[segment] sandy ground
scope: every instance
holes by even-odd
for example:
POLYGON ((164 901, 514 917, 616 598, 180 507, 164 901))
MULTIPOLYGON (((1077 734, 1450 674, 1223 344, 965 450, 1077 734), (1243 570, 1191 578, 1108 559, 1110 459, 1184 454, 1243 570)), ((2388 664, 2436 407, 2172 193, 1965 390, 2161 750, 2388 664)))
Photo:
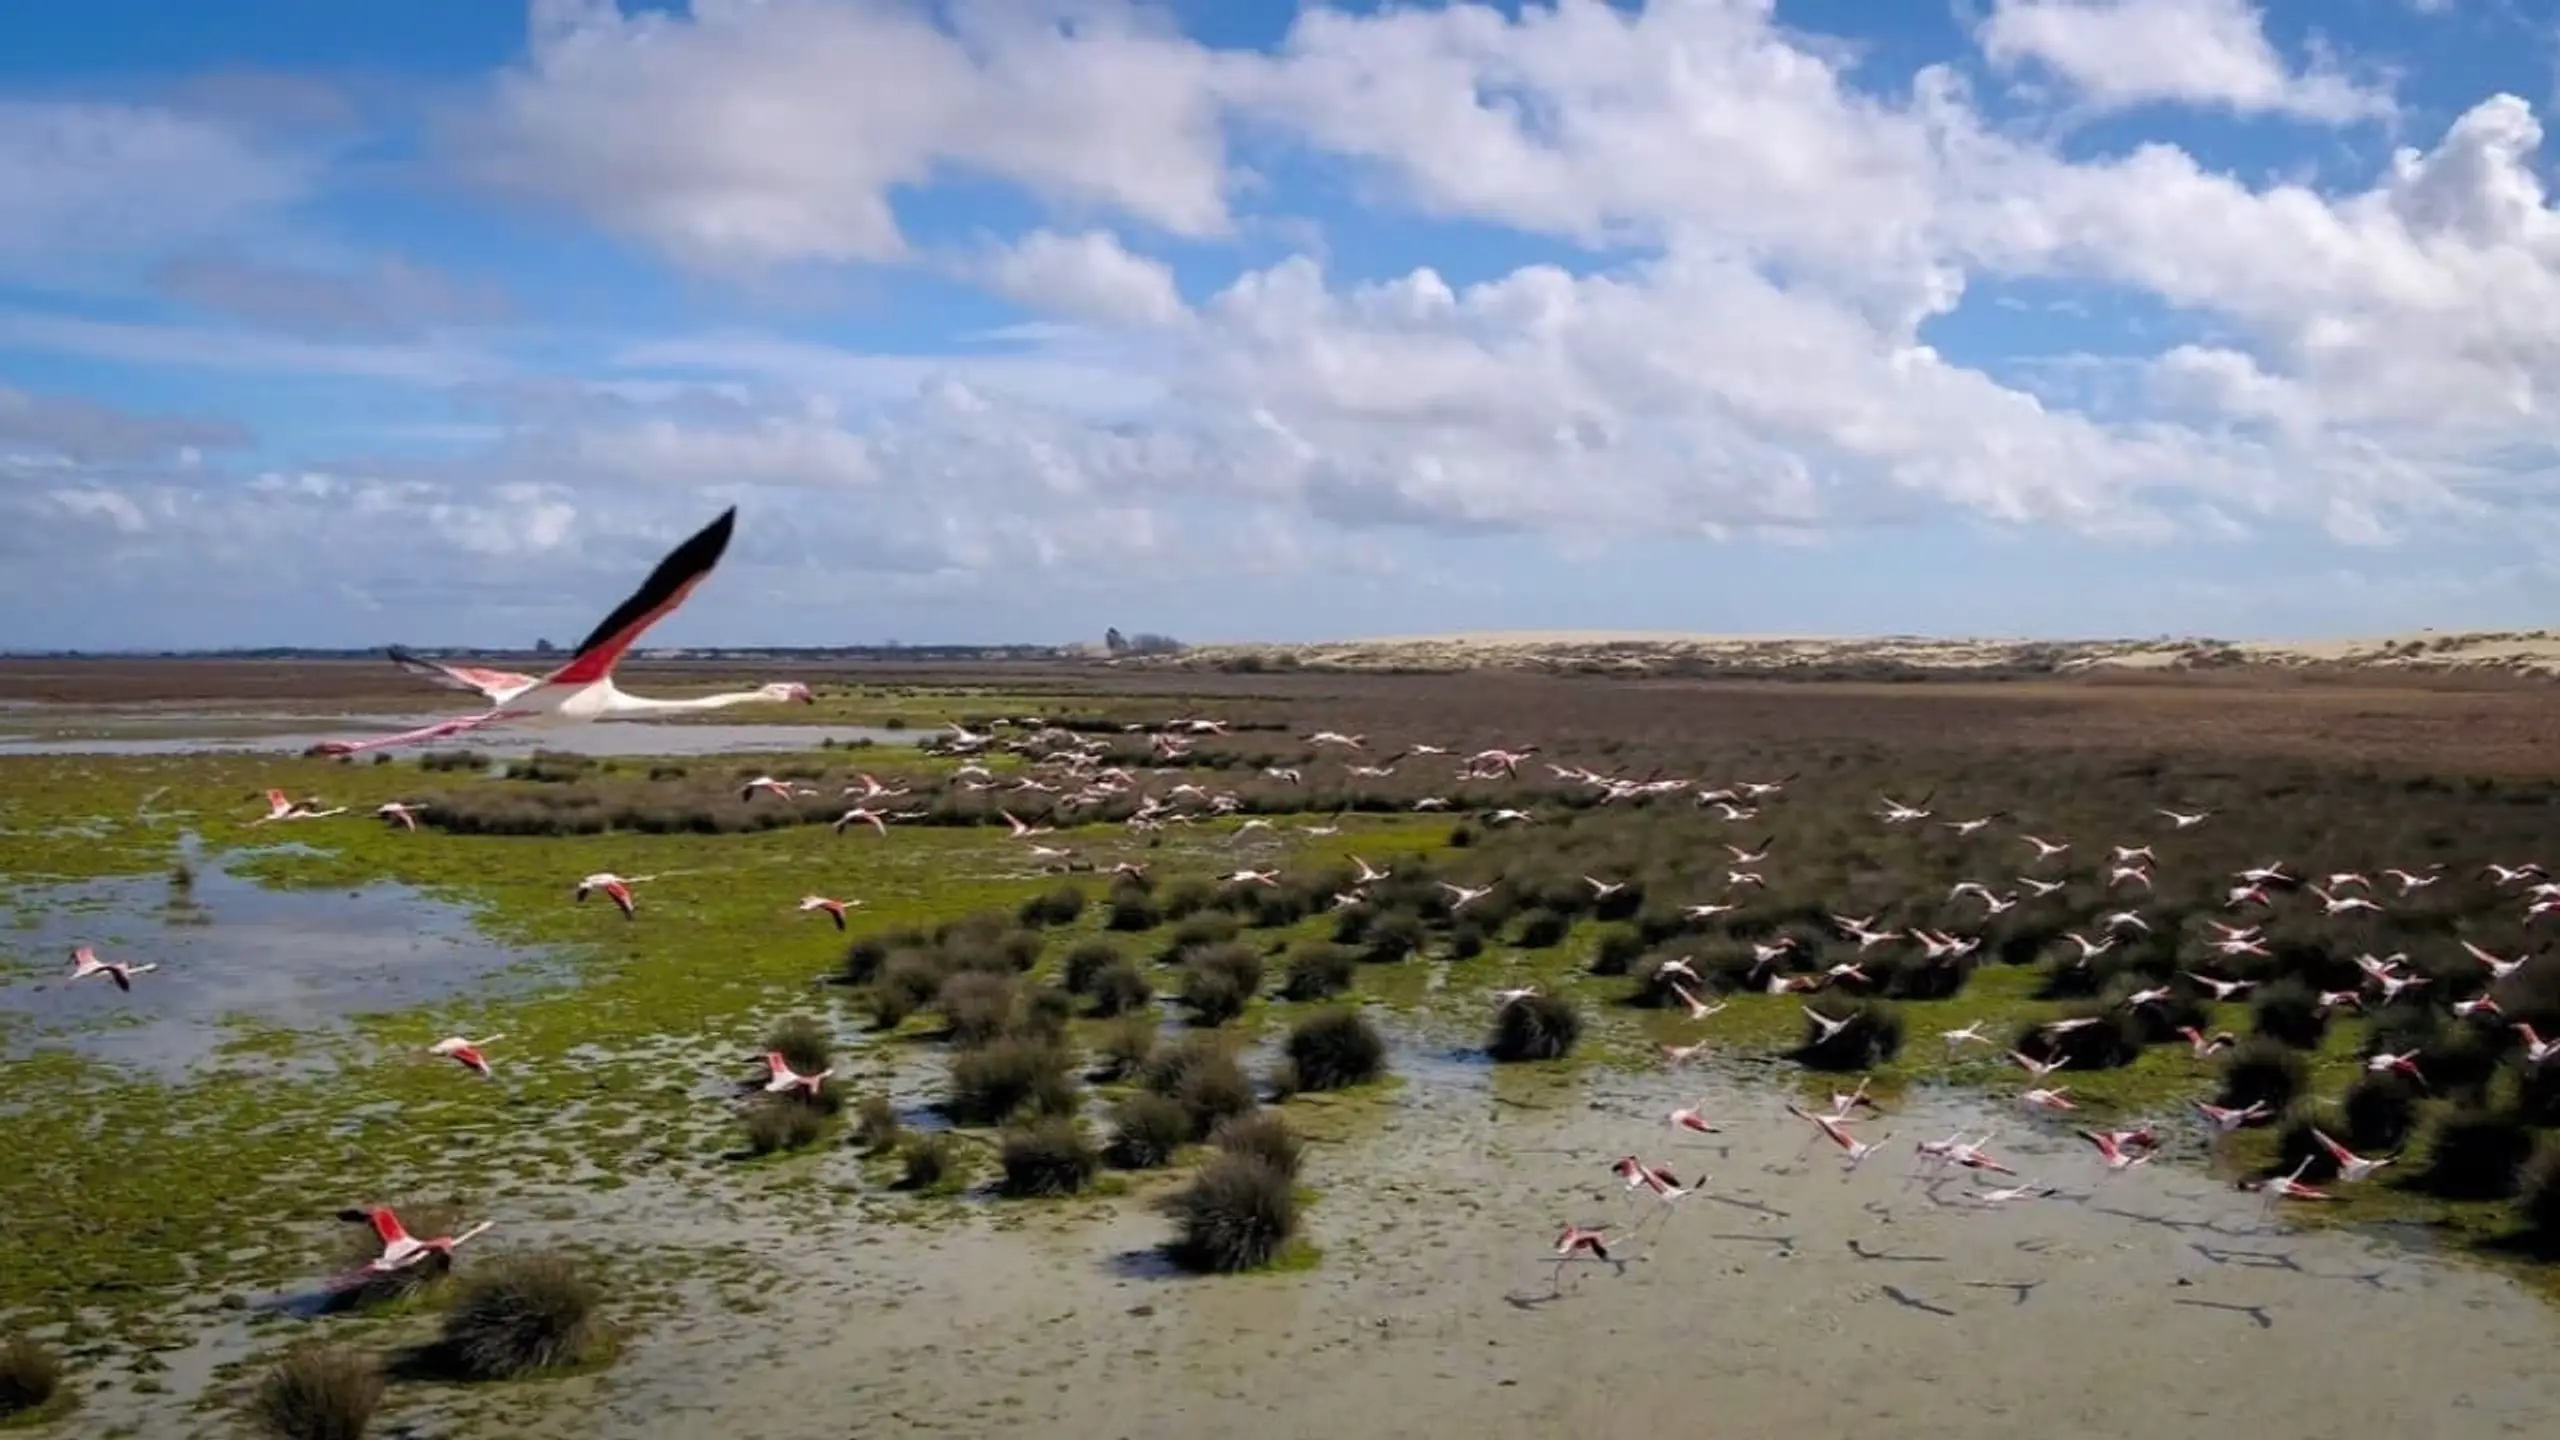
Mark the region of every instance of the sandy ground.
POLYGON ((1301 665, 1329 668, 1469 669, 1487 666, 1598 667, 1637 673, 1671 664, 1704 662, 1775 669, 1891 664, 1938 669, 1984 669, 2048 664, 2064 670, 2109 669, 2168 670, 2238 666, 2356 668, 2410 671, 2483 671, 2560 676, 2560 631, 2424 632, 2318 642, 2239 642, 2199 637, 2057 640, 1987 638, 1764 636, 1694 634, 1677 632, 1560 630, 1457 633, 1275 646, 1243 644, 1199 646, 1182 657, 1189 664, 1213 664, 1248 652, 1290 656, 1301 665))
MULTIPOLYGON (((1020 1427, 1051 1437, 1462 1435, 1488 1440, 1699 1433, 1838 1435, 1884 1423, 1905 1434, 2143 1437, 2212 1428, 2270 1434, 2524 1434, 2560 1411, 2560 1318, 2500 1276, 2339 1233, 2290 1233, 2195 1168, 2139 1171, 2108 1181, 2069 1135, 1947 1096, 1862 1127, 1896 1142, 1852 1175, 1831 1151, 1797 1150, 1803 1130, 1767 1094, 1723 1088, 1712 1099, 1729 1133, 1675 1143, 1657 1117, 1684 1096, 1662 1075, 1584 1092, 1494 1096, 1483 1081, 1411 1087, 1388 1115, 1311 1155, 1312 1231, 1327 1253, 1312 1273, 1206 1281, 1165 1277, 1145 1256, 1164 1224, 1134 1202, 1101 1219, 1078 1209, 991 1211, 1028 1222, 811 1238, 759 1316, 645 1339, 567 1434, 825 1440, 874 1435, 981 1436, 1020 1427), (1555 1291, 1541 1253, 1561 1218, 1623 1222, 1641 1213, 1603 1169, 1628 1148, 1710 1177, 1670 1218, 1658 1245, 1630 1243, 1622 1267, 1580 1266, 1555 1291), (1910 1142, 1965 1120, 2002 1129, 1994 1149, 2065 1194, 1986 1210, 1966 1202, 1970 1183, 1906 1184, 1910 1142)), ((1301 1105, 1296 1114, 1321 1139, 1325 1112, 1301 1105)))

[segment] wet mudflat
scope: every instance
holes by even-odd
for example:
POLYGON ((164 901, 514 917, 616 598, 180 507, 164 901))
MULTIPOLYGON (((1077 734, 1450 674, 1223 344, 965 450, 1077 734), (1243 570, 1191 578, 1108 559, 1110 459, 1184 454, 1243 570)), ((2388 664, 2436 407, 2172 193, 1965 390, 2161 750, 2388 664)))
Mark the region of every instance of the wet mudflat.
POLYGON ((1852 1174, 1762 1087, 1723 1082, 1708 1097, 1727 1133, 1674 1143, 1658 1116, 1699 1096, 1670 1076, 1619 1076, 1548 1085, 1447 1070, 1416 1076, 1386 1107, 1289 1107, 1313 1138, 1311 1230, 1325 1257, 1315 1271, 1218 1282, 1171 1278, 1151 1261, 1164 1224, 1135 1199, 1104 1212, 987 1212, 958 1227, 902 1231, 849 1223, 808 1230, 758 1314, 653 1333, 605 1388, 582 1433, 672 1437, 750 1432, 780 1440, 872 1434, 972 1435, 1036 1417, 1055 1436, 1458 1434, 1510 1437, 1685 1433, 1842 1434, 1882 1425, 1922 1434, 2148 1436, 2207 1426, 2272 1434, 2524 1434, 2560 1411, 2560 1378, 2545 1365, 2560 1319, 2498 1274, 2334 1231, 2301 1231, 2196 1169, 2166 1164, 2105 1180, 2081 1141, 1951 1094, 1923 1096, 1860 1128, 1896 1141, 1852 1174), (1555 1268, 1541 1253, 1562 1219, 1627 1226, 1646 1213, 1604 1170, 1627 1149, 1706 1177, 1703 1189, 1621 1248, 1619 1264, 1555 1268), (1909 1182, 1910 1140, 1962 1128, 1999 1131, 1991 1149, 2059 1195, 1987 1206, 1972 1181, 1909 1182), (2465 1345, 2412 1344, 2410 1336, 2455 1333, 2465 1345))

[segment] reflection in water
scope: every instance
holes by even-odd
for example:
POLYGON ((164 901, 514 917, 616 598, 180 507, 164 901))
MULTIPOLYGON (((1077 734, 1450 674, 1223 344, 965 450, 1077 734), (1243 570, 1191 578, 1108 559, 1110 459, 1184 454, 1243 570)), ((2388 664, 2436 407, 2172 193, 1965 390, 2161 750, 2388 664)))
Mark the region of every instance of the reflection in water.
POLYGON ((467 911, 403 885, 379 884, 352 891, 291 892, 264 889, 193 852, 165 875, 27 887, 0 902, 0 933, 7 936, 6 983, 0 985, 0 1010, 12 1013, 8 1048, 67 1043, 86 1055, 161 1073, 177 1073, 211 1055, 224 1042, 226 1025, 243 1022, 301 1029, 326 1026, 353 1014, 395 1010, 483 986, 505 972, 525 980, 557 978, 544 963, 493 943, 475 931, 467 911), (69 950, 80 943, 94 946, 103 959, 159 964, 129 995, 102 981, 67 982, 69 950))

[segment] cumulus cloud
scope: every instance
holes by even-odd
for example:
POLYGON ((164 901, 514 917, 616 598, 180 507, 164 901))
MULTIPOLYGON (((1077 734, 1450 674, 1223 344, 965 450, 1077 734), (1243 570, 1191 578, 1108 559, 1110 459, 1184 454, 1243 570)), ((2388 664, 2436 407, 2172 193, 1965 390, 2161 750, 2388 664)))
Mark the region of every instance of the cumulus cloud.
MULTIPOLYGON (((139 555, 223 509, 430 544, 329 582, 380 597, 431 584, 435 546, 487 557, 494 526, 565 567, 638 563, 713 502, 744 497, 776 519, 742 538, 739 562, 794 607, 867 578, 919 607, 976 596, 984 615, 1064 592, 1116 595, 1264 573, 1371 575, 1414 563, 1409 534, 1538 536, 1581 548, 1666 535, 1804 537, 1940 519, 2136 542, 2296 529, 2361 547, 2509 521, 2557 499, 2543 404, 2560 382, 2560 220, 2535 172, 2543 128, 2526 100, 2491 94, 2344 186, 2250 182, 2165 143, 2069 152, 2000 122, 1951 67, 1886 78, 1779 24, 1770 0, 1305 10, 1271 52, 1215 51, 1114 0, 927 6, 883 0, 698 0, 689 12, 541 3, 529 53, 444 133, 469 177, 570 211, 685 266, 723 273, 815 264, 935 266, 1049 318, 926 353, 881 354, 743 327, 609 337, 580 365, 465 346, 258 335, 0 313, 0 341, 143 363, 318 371, 408 384, 489 410, 497 439, 465 461, 397 466, 350 455, 260 489, 113 471, 142 457, 98 449, 17 499, 139 555), (1270 237, 1313 202, 1241 172, 1233 154, 1348 187, 1332 195, 1502 240, 1391 273, 1186 244, 1187 298, 1164 260, 1172 236, 1217 242, 1241 215, 1270 237), (2114 331, 2097 355, 2029 329, 2023 355, 1964 344, 1980 296, 2027 284, 2144 307, 2153 329, 2114 331), (1019 185, 1039 217, 971 248, 913 241, 894 195, 950 175, 1019 185), (1486 269, 1527 240, 1545 259, 1486 269)), ((2041 67, 2101 110, 2155 100, 2337 122, 2387 113, 2381 94, 2276 53, 2253 9, 2227 0, 2006 0, 1975 32, 1997 70, 2041 67)))
POLYGON ((2389 117, 2395 108, 2387 89, 2359 83, 2323 62, 2296 68, 2281 55, 2265 33, 2263 12, 2248 0, 1996 0, 1974 32, 1987 60, 2004 69, 2039 66, 2069 84, 2088 107, 2102 111, 2159 103, 2223 108, 2242 113, 2275 113, 2315 122, 2340 123, 2389 117))
POLYGON ((305 195, 320 173, 317 157, 263 144, 248 132, 210 118, 147 105, 81 101, 0 99, 0 197, 6 197, 6 224, 0 224, 0 276, 58 286, 103 278, 115 265, 237 235, 305 195))
POLYGON ((453 122, 448 137, 466 169, 487 183, 561 203, 689 262, 717 267, 897 258, 908 252, 889 192, 959 173, 1013 182, 1061 203, 1112 210, 1181 235, 1213 235, 1228 228, 1222 134, 1207 80, 1216 57, 1138 8, 1111 0, 955 0, 946 30, 926 8, 896 0, 696 0, 689 14, 623 13, 609 0, 535 0, 529 61, 453 122))

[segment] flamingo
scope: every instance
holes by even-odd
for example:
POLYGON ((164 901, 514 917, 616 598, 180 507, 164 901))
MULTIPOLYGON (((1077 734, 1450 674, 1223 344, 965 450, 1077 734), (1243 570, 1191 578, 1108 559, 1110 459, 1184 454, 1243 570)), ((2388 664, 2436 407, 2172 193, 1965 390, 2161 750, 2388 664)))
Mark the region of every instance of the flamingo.
POLYGON ((747 1089, 769 1094, 779 1094, 798 1091, 813 1099, 819 1095, 823 1082, 833 1074, 833 1067, 805 1075, 794 1071, 781 1051, 768 1051, 763 1058, 769 1075, 762 1081, 751 1080, 744 1082, 747 1089))
POLYGON ((1555 1243, 1554 1252, 1557 1262, 1553 1285, 1559 1289, 1565 1266, 1585 1256, 1605 1263, 1609 1261, 1608 1237, 1604 1230, 1584 1228, 1565 1222, 1555 1243))
POLYGON ((1705 1099, 1701 1099, 1695 1106, 1681 1106, 1670 1111, 1666 1117, 1668 1125, 1673 1129, 1706 1134, 1721 1133, 1720 1128, 1707 1119, 1704 1114, 1705 1099))
POLYGON ((2008 1054, 2008 1058, 2020 1066, 2032 1079, 2041 1081, 2056 1071, 2067 1066, 2069 1062, 2068 1053, 2060 1054, 2049 1060, 2039 1060, 2013 1049, 2008 1054))
POLYGON ((1835 1018, 1800 1005, 1800 1009, 1818 1030, 1811 1046, 1816 1047, 1828 1044, 1857 1018, 1854 1014, 1835 1018))
POLYGON ((1465 887, 1443 881, 1438 887, 1452 896, 1447 907, 1453 913, 1469 904, 1490 894, 1494 887, 1490 886, 1474 888, 1465 887))
POLYGON ((2237 1045, 2236 1035, 2228 1031, 2218 1032, 2209 1036, 2193 1025, 2178 1027, 2177 1033, 2189 1041, 2194 1059, 2206 1060, 2219 1051, 2237 1045))
POLYGON ((797 907, 800 912, 823 911, 828 914, 835 927, 841 932, 847 927, 846 913, 849 908, 858 907, 864 902, 858 900, 849 902, 819 895, 812 894, 803 896, 797 907))
POLYGON ((477 1040, 467 1039, 461 1036, 448 1036, 425 1048, 427 1054, 453 1060, 463 1067, 485 1078, 492 1078, 492 1069, 481 1048, 504 1038, 502 1034, 494 1034, 477 1040))
POLYGON ((2036 858, 2038 862, 2055 858, 2068 852, 2071 847, 2070 842, 2053 842, 2032 834, 2023 834, 2019 837, 2036 850, 2036 858))
POLYGON ((1712 1017, 1727 1008, 1730 1002, 1710 1003, 1701 999, 1686 987, 1675 980, 1668 983, 1676 996, 1685 1004, 1692 1020, 1701 1021, 1712 1017))
POLYGON ((1993 1046, 1997 1044, 1982 1028, 1987 1022, 1979 1020, 1961 1028, 1942 1031, 1941 1038, 1945 1041, 1947 1058, 1951 1061, 1965 1043, 1977 1043, 1993 1046))
POLYGON ((599 872, 590 875, 578 882, 573 893, 573 900, 583 902, 592 891, 601 891, 616 905, 628 920, 635 918, 636 906, 629 887, 657 877, 653 876, 622 877, 610 872, 599 872))
POLYGON ((2103 1132, 2082 1130, 2075 1133, 2095 1146, 2109 1175, 2113 1175, 2150 1161, 2155 1153, 2145 1148, 2137 1154, 2135 1148, 2127 1143, 2127 1136, 2116 1132, 2103 1132))
POLYGON ((409 830, 414 831, 417 827, 416 817, 422 806, 408 802, 392 801, 378 806, 375 812, 377 816, 387 821, 396 820, 409 830))
POLYGON ((348 1208, 339 1212, 340 1220, 370 1226, 380 1244, 381 1252, 362 1266, 333 1282, 333 1288, 345 1289, 378 1276, 410 1269, 434 1256, 449 1263, 458 1247, 492 1227, 493 1222, 483 1221, 457 1234, 421 1240, 411 1235, 391 1207, 380 1206, 368 1208, 348 1208))
POLYGON ((1791 1103, 1787 1107, 1791 1113, 1813 1125, 1821 1137, 1829 1140, 1847 1156, 1846 1170, 1853 1170, 1893 1138, 1890 1134, 1871 1142, 1861 1142, 1852 1137, 1839 1119, 1809 1112, 1791 1103))
POLYGON ((740 791, 740 801, 750 803, 759 792, 767 793, 786 801, 818 793, 813 787, 803 786, 769 775, 759 775, 745 782, 740 791))
POLYGON ((866 806, 855 806, 847 810, 833 822, 833 831, 840 836, 848 826, 858 823, 869 824, 879 835, 886 837, 886 814, 866 806))
POLYGON ((2378 1052, 2366 1059, 2365 1068, 2369 1074, 2398 1073, 2409 1077, 2422 1085, 2426 1083, 2418 1064, 2421 1051, 2416 1048, 2402 1053, 2378 1052))
POLYGON ((2253 1122, 2269 1117, 2273 1112, 2264 1100, 2253 1100, 2248 1106, 2239 1108, 2224 1107, 2197 1100, 2191 1100, 2189 1105, 2220 1135, 2227 1135, 2253 1122))
POLYGON ((2338 1197, 2302 1183, 2300 1178, 2307 1170, 2315 1157, 2306 1155, 2291 1174, 2256 1181, 2244 1178, 2235 1182, 2236 1188, 2256 1191, 2264 1197, 2263 1209, 2271 1209, 2276 1202, 2283 1199, 2322 1201, 2332 1200, 2338 1197))
POLYGON ((668 554, 642 584, 577 647, 570 660, 532 685, 510 689, 487 710, 395 734, 354 741, 327 741, 314 748, 322 755, 342 755, 444 739, 496 727, 548 728, 714 710, 745 703, 794 701, 814 704, 814 696, 804 683, 775 683, 749 690, 678 700, 632 696, 613 685, 613 670, 647 629, 674 611, 711 572, 725 553, 735 526, 734 505, 668 554))
POLYGON ((2068 1098, 2068 1087, 2032 1088, 2022 1093, 2020 1101, 2028 1107, 2064 1111, 2076 1110, 2077 1105, 2068 1098))
POLYGON ((2521 969, 2533 957, 2529 955, 2508 959, 2494 954, 2465 939, 2461 943, 2463 950, 2489 970, 2492 983, 2504 981, 2521 969))
POLYGON ((2539 1067, 2560 1058, 2560 1039, 2544 1040, 2530 1023, 2516 1021, 2511 1027, 2522 1036, 2525 1043, 2523 1058, 2528 1066, 2539 1067))
POLYGON ((112 981, 121 992, 131 993, 133 976, 159 969, 157 962, 136 965, 126 962, 101 962, 89 946, 78 946, 71 953, 73 968, 69 978, 75 980, 103 975, 112 981))
POLYGON ((323 818, 343 813, 347 807, 341 806, 323 810, 317 808, 317 799, 296 803, 280 788, 270 788, 264 793, 269 809, 266 814, 248 823, 253 827, 274 822, 323 818))
POLYGON ((2380 1169, 2394 1162, 2394 1157, 2370 1158, 2359 1156, 2315 1126, 2311 1131, 2314 1141, 2334 1159, 2339 1168, 2339 1180, 2350 1183, 2364 1180, 2380 1169))
POLYGON ((2163 807, 2156 809, 2156 813, 2169 820, 2175 830, 2186 830, 2201 824, 2215 812, 2208 810, 2185 813, 2163 807))

